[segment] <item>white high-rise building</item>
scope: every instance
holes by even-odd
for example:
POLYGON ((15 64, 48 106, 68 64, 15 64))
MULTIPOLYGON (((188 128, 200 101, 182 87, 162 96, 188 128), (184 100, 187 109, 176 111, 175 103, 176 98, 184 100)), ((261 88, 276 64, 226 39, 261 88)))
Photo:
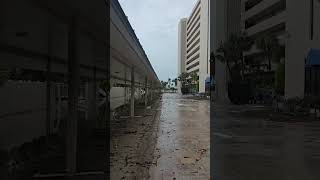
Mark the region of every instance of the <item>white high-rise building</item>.
POLYGON ((209 59, 210 55, 209 30, 209 0, 198 0, 189 18, 185 18, 180 21, 179 26, 179 55, 178 59, 179 67, 179 75, 183 72, 189 72, 187 73, 196 72, 199 77, 199 93, 205 92, 205 81, 208 76, 209 78, 210 70, 209 59))
MULTIPOLYGON (((178 33, 178 76, 183 72, 187 71, 185 69, 186 50, 186 42, 187 18, 182 18, 179 23, 178 33)), ((177 84, 178 86, 178 92, 181 93, 181 84, 178 80, 177 84)))

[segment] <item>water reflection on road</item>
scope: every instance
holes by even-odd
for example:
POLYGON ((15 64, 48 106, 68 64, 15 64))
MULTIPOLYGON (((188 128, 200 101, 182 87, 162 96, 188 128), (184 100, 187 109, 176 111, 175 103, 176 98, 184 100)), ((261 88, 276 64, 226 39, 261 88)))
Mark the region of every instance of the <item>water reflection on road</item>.
POLYGON ((210 163, 209 155, 210 137, 210 128, 209 124, 210 120, 209 104, 210 104, 208 100, 198 100, 190 99, 189 97, 176 94, 164 94, 162 98, 162 106, 160 120, 158 139, 155 155, 157 159, 156 164, 150 171, 151 175, 150 179, 209 179, 210 169, 209 165, 210 163))

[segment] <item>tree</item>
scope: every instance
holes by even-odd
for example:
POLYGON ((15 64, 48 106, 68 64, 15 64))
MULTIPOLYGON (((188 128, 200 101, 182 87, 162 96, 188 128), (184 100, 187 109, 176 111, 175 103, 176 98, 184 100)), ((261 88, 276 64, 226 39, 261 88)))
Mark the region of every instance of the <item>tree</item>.
POLYGON ((167 83, 169 83, 161 80, 161 85, 162 89, 165 89, 163 90, 167 89, 167 83))
POLYGON ((167 83, 169 89, 171 86, 171 78, 168 78, 168 82, 167 83))
POLYGON ((9 78, 9 72, 7 68, 3 67, 0 66, 0 86, 4 85, 4 84, 9 78))
POLYGON ((179 75, 178 80, 179 81, 180 81, 182 85, 182 87, 186 87, 188 85, 188 81, 189 73, 185 72, 183 72, 179 75))
POLYGON ((285 67, 284 63, 279 63, 277 67, 276 73, 275 76, 275 90, 277 94, 281 94, 282 95, 284 94, 285 80, 285 67))
POLYGON ((243 53, 244 51, 248 51, 251 47, 252 45, 252 41, 247 37, 246 33, 240 32, 242 33, 237 33, 231 34, 227 40, 227 41, 221 43, 219 47, 216 51, 217 51, 217 55, 215 55, 215 58, 220 61, 227 64, 228 72, 230 73, 231 81, 235 78, 237 78, 238 74, 240 74, 243 81, 244 77, 244 69, 245 69, 243 57, 243 53))
POLYGON ((191 82, 192 86, 193 84, 193 89, 196 90, 197 90, 198 82, 198 74, 195 72, 191 72, 189 75, 191 82))
POLYGON ((172 81, 175 85, 176 87, 177 85, 177 78, 173 79, 172 81))
POLYGON ((257 39, 255 43, 258 49, 261 49, 264 57, 268 63, 268 70, 271 71, 271 61, 274 60, 278 60, 277 57, 283 53, 283 50, 279 44, 278 40, 275 36, 265 35, 267 36, 263 36, 257 39))

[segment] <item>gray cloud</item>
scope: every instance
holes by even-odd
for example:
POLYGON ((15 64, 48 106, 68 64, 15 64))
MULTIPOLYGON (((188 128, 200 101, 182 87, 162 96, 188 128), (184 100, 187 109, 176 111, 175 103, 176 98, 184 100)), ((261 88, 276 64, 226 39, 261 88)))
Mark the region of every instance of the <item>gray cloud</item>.
POLYGON ((177 77, 178 37, 178 24, 180 19, 189 16, 197 0, 119 0, 119 1, 131 24, 150 61, 160 80, 166 80, 169 78, 173 78, 177 77))

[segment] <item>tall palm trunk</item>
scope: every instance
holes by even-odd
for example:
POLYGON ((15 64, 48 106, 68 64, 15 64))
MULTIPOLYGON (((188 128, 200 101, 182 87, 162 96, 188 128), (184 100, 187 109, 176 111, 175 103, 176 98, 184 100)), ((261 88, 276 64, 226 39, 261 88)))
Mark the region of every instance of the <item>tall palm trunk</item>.
POLYGON ((271 60, 269 52, 267 56, 268 64, 268 69, 270 73, 271 70, 271 60))
POLYGON ((244 63, 244 58, 242 53, 241 56, 241 77, 243 81, 244 79, 244 68, 245 70, 244 63))
POLYGON ((231 82, 233 77, 233 76, 230 65, 228 60, 227 59, 226 63, 230 77, 231 82))

